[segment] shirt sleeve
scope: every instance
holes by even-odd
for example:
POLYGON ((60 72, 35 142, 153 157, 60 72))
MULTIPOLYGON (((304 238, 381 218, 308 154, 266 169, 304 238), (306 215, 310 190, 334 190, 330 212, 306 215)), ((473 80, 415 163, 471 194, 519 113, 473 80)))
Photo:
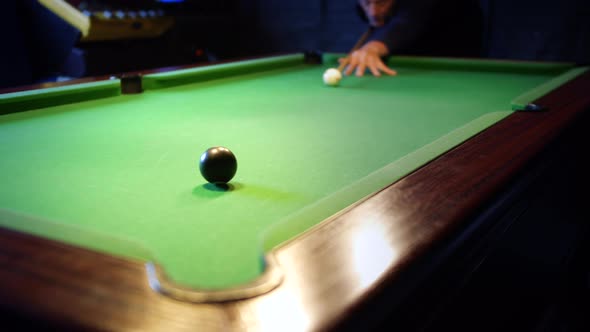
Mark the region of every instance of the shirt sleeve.
POLYGON ((21 3, 21 11, 27 15, 23 17, 27 19, 20 23, 25 32, 26 42, 28 49, 32 69, 35 76, 41 76, 59 71, 61 67, 66 60, 81 35, 79 31, 46 8, 35 0, 23 0, 21 3))

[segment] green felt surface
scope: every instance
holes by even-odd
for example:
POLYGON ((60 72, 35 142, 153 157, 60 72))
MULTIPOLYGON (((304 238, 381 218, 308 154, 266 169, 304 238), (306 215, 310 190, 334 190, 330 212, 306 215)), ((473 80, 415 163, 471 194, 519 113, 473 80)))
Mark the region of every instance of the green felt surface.
MULTIPOLYGON (((144 76, 146 92, 135 95, 117 95, 80 102, 66 98, 67 104, 37 109, 32 102, 25 111, 9 114, 17 103, 12 98, 26 98, 27 93, 5 97, 0 106, 0 200, 0 225, 127 257, 157 261, 175 282, 199 288, 219 288, 237 285, 255 279, 261 271, 261 254, 296 236, 353 203, 377 191, 513 112, 511 101, 567 71, 569 64, 532 65, 532 69, 523 64, 450 60, 425 62, 421 59, 401 58, 392 62, 400 75, 396 77, 345 77, 338 88, 323 86, 321 77, 324 70, 336 64, 329 55, 324 65, 306 65, 300 55, 144 76), (238 170, 230 191, 221 191, 205 183, 198 171, 199 155, 209 147, 219 145, 229 147, 238 158, 238 170)), ((40 98, 39 106, 46 106, 38 92, 29 93, 29 99, 40 98)))

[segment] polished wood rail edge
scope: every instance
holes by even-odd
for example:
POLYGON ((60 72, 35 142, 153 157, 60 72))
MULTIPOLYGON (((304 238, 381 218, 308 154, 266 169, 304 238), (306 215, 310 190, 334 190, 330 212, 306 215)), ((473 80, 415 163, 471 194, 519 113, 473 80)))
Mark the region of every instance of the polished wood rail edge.
MULTIPOLYGON (((398 263, 391 266, 381 282, 357 300, 342 316, 349 316, 356 311, 362 311, 371 298, 375 297, 396 280, 411 265, 418 259, 453 235, 486 206, 495 195, 505 190, 507 185, 527 171, 527 165, 535 160, 546 148, 575 124, 585 114, 585 129, 590 129, 587 115, 590 110, 590 71, 534 102, 547 107, 549 111, 536 113, 518 112, 490 128, 379 193, 353 212, 360 215, 367 214, 377 208, 384 212, 383 219, 387 219, 394 233, 405 242, 401 247, 407 249, 398 263)), ((393 307, 393 301, 389 298, 388 305, 393 307)), ((401 292, 396 287, 396 296, 401 292)), ((346 215, 343 221, 350 221, 346 215)), ((301 242, 295 245, 306 245, 301 242)))

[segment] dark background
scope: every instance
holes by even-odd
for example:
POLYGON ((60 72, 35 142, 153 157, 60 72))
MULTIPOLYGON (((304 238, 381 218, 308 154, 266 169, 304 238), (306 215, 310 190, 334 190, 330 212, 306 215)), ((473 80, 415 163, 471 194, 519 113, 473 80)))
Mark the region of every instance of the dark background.
MULTIPOLYGON (((314 50, 334 52, 347 52, 366 29, 366 25, 356 11, 357 0, 223 0, 216 1, 188 0, 181 3, 164 3, 147 0, 106 0, 102 1, 71 1, 77 4, 83 3, 98 11, 102 8, 132 10, 144 8, 161 8, 165 15, 175 17, 175 27, 161 37, 145 40, 120 40, 105 42, 81 43, 77 47, 85 52, 86 68, 84 75, 92 75, 217 60, 235 59, 253 56, 314 50)), ((530 60, 589 62, 590 58, 590 2, 581 0, 471 0, 480 10, 483 29, 481 36, 481 57, 530 60)), ((450 12, 457 10, 457 19, 447 21, 443 19, 437 24, 455 24, 463 17, 457 1, 446 1, 450 12)), ((448 39, 453 40, 454 36, 449 34, 448 39)))

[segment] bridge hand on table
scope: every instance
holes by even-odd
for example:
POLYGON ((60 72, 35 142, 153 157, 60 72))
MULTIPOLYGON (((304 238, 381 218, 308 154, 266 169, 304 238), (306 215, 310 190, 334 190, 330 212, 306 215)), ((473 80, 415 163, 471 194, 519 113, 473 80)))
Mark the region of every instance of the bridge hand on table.
POLYGON ((397 75, 396 71, 390 68, 382 61, 381 57, 388 54, 387 48, 383 43, 376 41, 369 42, 359 49, 352 52, 348 57, 339 58, 340 68, 346 67, 346 69, 343 73, 350 76, 354 71, 357 77, 363 76, 366 69, 369 69, 372 74, 377 77, 381 76, 381 72, 390 75, 397 75))

